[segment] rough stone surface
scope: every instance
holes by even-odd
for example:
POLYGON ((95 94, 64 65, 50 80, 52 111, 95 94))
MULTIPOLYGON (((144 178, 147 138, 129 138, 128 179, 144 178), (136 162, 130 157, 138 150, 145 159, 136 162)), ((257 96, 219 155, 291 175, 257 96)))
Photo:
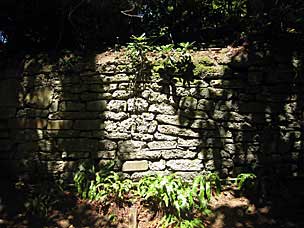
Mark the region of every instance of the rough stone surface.
POLYGON ((78 102, 66 101, 68 102, 61 102, 59 105, 59 110, 62 111, 84 111, 85 107, 85 104, 78 102))
POLYGON ((179 119, 182 118, 178 115, 164 115, 160 114, 156 116, 156 120, 160 123, 168 124, 173 125, 178 125, 176 126, 182 125, 181 122, 183 122, 179 119))
POLYGON ((48 122, 47 129, 50 130, 55 130, 70 129, 72 128, 73 122, 69 120, 49 120, 48 122))
POLYGON ((132 98, 128 100, 128 111, 131 112, 143 112, 147 111, 149 105, 147 101, 141 98, 132 98))
POLYGON ((54 99, 51 104, 49 108, 49 112, 54 113, 52 112, 57 112, 58 111, 59 101, 54 99))
POLYGON ((81 130, 95 130, 99 129, 101 130, 105 128, 104 122, 101 120, 76 120, 74 124, 74 129, 81 130))
POLYGON ((131 95, 131 94, 129 91, 125 90, 117 90, 115 91, 114 91, 113 95, 112 95, 114 99, 126 99, 130 97, 131 95))
POLYGON ((108 132, 110 133, 105 132, 105 137, 109 139, 116 140, 124 140, 132 138, 130 137, 132 136, 128 133, 114 132, 108 132))
POLYGON ((192 137, 199 138, 200 137, 199 133, 197 133, 190 129, 180 128, 174 126, 166 125, 158 125, 158 131, 163 134, 171 135, 176 136, 181 136, 192 137))
POLYGON ((136 133, 132 132, 131 135, 131 137, 135 140, 141 140, 146 142, 150 142, 153 141, 154 137, 153 138, 153 134, 148 134, 136 133))
POLYGON ((91 139, 84 139, 86 138, 78 139, 72 139, 65 138, 61 139, 58 139, 57 142, 58 150, 62 151, 75 152, 80 152, 84 151, 85 152, 89 152, 95 150, 97 150, 96 149, 98 145, 98 141, 91 139))
POLYGON ((177 146, 178 145, 180 147, 186 147, 184 148, 191 147, 196 147, 202 144, 202 141, 199 139, 190 139, 178 138, 177 146))
POLYGON ((53 92, 50 88, 46 87, 42 88, 40 88, 33 92, 34 93, 27 94, 27 96, 25 98, 25 103, 29 106, 31 107, 43 109, 48 107, 51 104, 52 100, 53 92))
POLYGON ((99 100, 101 101, 92 101, 87 103, 87 107, 86 107, 88 111, 105 111, 107 106, 107 101, 103 100, 99 100))
POLYGON ((38 145, 41 151, 52 151, 54 146, 55 142, 54 142, 50 140, 40 140, 39 142, 38 140, 38 145))
POLYGON ((116 155, 116 151, 114 150, 110 151, 108 150, 104 150, 106 151, 101 151, 93 152, 92 156, 94 157, 92 158, 103 159, 115 159, 116 155))
POLYGON ((145 147, 146 143, 141 141, 129 140, 127 141, 122 141, 118 143, 118 148, 119 152, 124 154, 124 153, 128 154, 126 153, 131 153, 137 150, 143 149, 145 147))
POLYGON ((131 176, 132 179, 137 180, 138 180, 146 176, 151 176, 156 175, 165 176, 170 174, 170 171, 165 170, 163 171, 156 171, 148 170, 150 171, 138 172, 134 172, 131 176))
POLYGON ((177 136, 173 136, 159 133, 160 132, 156 132, 154 135, 154 138, 157 140, 161 140, 172 141, 177 140, 177 136))
POLYGON ((175 149, 177 145, 177 143, 173 141, 152 141, 154 142, 149 142, 148 145, 149 149, 152 150, 170 149, 175 149))
POLYGON ((108 103, 107 108, 111 111, 117 112, 126 111, 127 107, 127 102, 122 100, 112 100, 108 103))
POLYGON ((61 130, 48 130, 44 132, 45 136, 48 138, 75 138, 79 137, 80 133, 79 131, 72 130, 68 129, 64 130, 60 129, 61 130))
POLYGON ((175 110, 172 106, 165 103, 162 103, 158 104, 153 104, 150 106, 148 111, 153 113, 168 114, 170 115, 175 114, 176 111, 175 110))
POLYGON ((105 140, 107 139, 99 141, 99 149, 104 150, 114 150, 118 147, 117 146, 116 142, 109 140, 105 140))
POLYGON ((186 96, 187 97, 182 97, 181 101, 180 99, 179 107, 183 109, 186 109, 187 108, 195 110, 197 106, 197 99, 196 99, 192 97, 186 96))
POLYGON ((158 171, 165 170, 166 166, 166 164, 165 160, 162 160, 154 162, 149 162, 149 169, 153 171, 158 171))
POLYGON ((198 171, 202 169, 203 167, 202 161, 198 159, 196 160, 178 159, 180 160, 173 160, 167 161, 166 165, 170 170, 179 171, 198 171))
POLYGON ((118 153, 118 157, 123 160, 134 159, 146 159, 153 160, 160 159, 161 157, 161 151, 154 150, 142 149, 140 150, 132 150, 127 152, 123 152, 119 151, 118 153))
POLYGON ((128 118, 130 116, 126 113, 122 112, 117 113, 115 112, 106 111, 104 112, 100 115, 101 118, 105 118, 107 120, 111 120, 120 121, 128 118))
POLYGON ((173 150, 162 150, 161 153, 163 158, 167 160, 172 159, 191 158, 195 158, 195 157, 197 153, 193 151, 186 150, 180 149, 175 149, 173 150))
POLYGON ((37 119, 39 118, 33 119, 20 118, 18 119, 10 119, 8 122, 9 128, 14 129, 24 129, 28 128, 31 129, 44 129, 47 125, 47 120, 43 119, 37 119))
POLYGON ((63 152, 62 153, 62 159, 85 159, 89 158, 90 154, 89 152, 85 151, 74 151, 76 152, 69 151, 65 151, 63 152))
POLYGON ((131 90, 135 76, 117 72, 124 66, 110 63, 103 65, 89 66, 85 64, 77 64, 75 72, 59 72, 53 63, 40 63, 38 59, 26 59, 24 72, 16 72, 16 67, 8 66, 1 71, 0 86, 0 159, 3 163, 14 162, 19 165, 18 169, 23 171, 43 165, 49 172, 66 178, 73 173, 72 169, 89 158, 101 163, 116 159, 117 163, 115 169, 119 171, 124 170, 129 176, 136 178, 150 174, 167 174, 175 171, 185 178, 208 171, 217 171, 222 177, 271 165, 272 170, 284 169, 284 173, 293 176, 298 175, 301 169, 299 159, 301 155, 303 140, 303 77, 288 63, 275 56, 277 60, 270 62, 262 57, 254 59, 237 55, 232 62, 230 57, 221 53, 222 50, 229 52, 232 50, 223 49, 218 52, 210 50, 201 52, 218 58, 211 67, 196 64, 195 72, 198 77, 184 84, 177 79, 175 84, 167 85, 159 76, 153 75, 148 83, 138 83, 138 94, 131 90))
POLYGON ((147 121, 141 118, 137 118, 135 121, 135 125, 136 125, 134 130, 137 132, 142 133, 147 133, 152 134, 156 131, 158 123, 156 122, 158 121, 147 121))

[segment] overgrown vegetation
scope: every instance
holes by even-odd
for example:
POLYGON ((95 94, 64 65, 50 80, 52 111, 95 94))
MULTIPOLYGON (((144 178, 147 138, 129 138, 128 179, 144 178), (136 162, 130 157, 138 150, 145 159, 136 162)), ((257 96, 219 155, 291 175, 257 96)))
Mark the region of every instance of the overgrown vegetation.
MULTIPOLYGON (((107 0, 46 1, 42 3, 36 0, 22 1, 13 1, 5 0, 0 3, 0 63, 3 67, 7 56, 3 55, 7 50, 22 51, 29 49, 35 49, 59 50, 63 47, 86 50, 128 42, 127 55, 130 64, 129 68, 135 76, 131 86, 140 93, 141 86, 153 76, 158 76, 164 93, 174 93, 177 82, 185 85, 202 74, 214 73, 219 71, 208 58, 201 59, 195 66, 188 51, 192 46, 192 41, 207 42, 217 39, 223 41, 228 37, 230 43, 234 40, 241 40, 241 45, 248 41, 241 34, 259 33, 266 36, 262 39, 268 39, 268 35, 275 39, 280 33, 299 34, 301 42, 304 26, 304 8, 303 1, 298 0, 292 1, 282 0, 278 1, 246 0, 192 0, 188 1, 174 0, 131 0, 127 1, 107 0), (131 34, 131 43, 129 39, 131 34)), ((161 224, 165 227, 171 226, 188 227, 203 227, 202 215, 209 215, 208 201, 221 189, 220 180, 216 174, 209 174, 196 177, 192 182, 187 182, 173 175, 165 176, 153 176, 145 177, 138 182, 123 178, 121 174, 113 171, 113 165, 106 166, 101 168, 87 164, 80 166, 74 177, 75 186, 82 199, 101 202, 103 206, 109 206, 111 202, 120 202, 138 200, 144 205, 153 206, 162 214, 161 224)), ((47 219, 50 211, 58 207, 59 201, 57 197, 64 197, 64 191, 59 185, 42 182, 38 185, 34 185, 18 182, 16 188, 24 192, 26 200, 23 205, 25 213, 47 219)), ((68 73, 76 68, 81 58, 69 52, 59 59, 57 68, 64 73, 68 73)), ((244 173, 232 179, 240 192, 253 187, 256 175, 250 173, 244 173)))
POLYGON ((204 42, 217 38, 224 39, 235 39, 241 32, 252 31, 262 32, 268 29, 275 33, 290 31, 301 32, 304 27, 303 13, 304 6, 301 0, 290 1, 284 0, 279 1, 245 0, 191 0, 187 1, 177 0, 130 0, 126 1, 112 0, 93 0, 89 1, 83 0, 47 1, 43 3, 37 0, 21 1, 13 1, 5 0, 0 2, 0 33, 2 38, 0 44, 12 48, 38 48, 46 47, 51 48, 72 47, 84 50, 102 47, 106 44, 123 43, 129 40, 130 35, 138 35, 144 32, 149 35, 160 35, 159 43, 175 43, 192 40, 204 42))
POLYGON ((239 190, 243 190, 247 188, 253 188, 254 186, 254 182, 256 179, 256 175, 252 173, 242 173, 238 175, 236 179, 236 183, 238 187, 239 190))
MULTIPOLYGON (((92 210, 98 211, 105 219, 102 227, 111 227, 117 225, 121 219, 122 214, 117 211, 117 208, 130 208, 137 205, 137 210, 147 210, 154 216, 150 222, 157 227, 172 227, 191 228, 204 227, 205 220, 212 212, 209 205, 210 200, 214 197, 219 194, 223 186, 221 183, 227 181, 219 179, 218 175, 211 173, 198 176, 191 181, 185 181, 180 177, 173 174, 166 176, 157 175, 144 177, 137 181, 126 178, 118 172, 113 171, 114 167, 114 162, 109 163, 101 166, 93 165, 87 162, 80 165, 74 175, 74 187, 68 186, 49 179, 40 179, 33 183, 26 180, 20 180, 15 184, 16 196, 17 200, 21 196, 22 202, 15 201, 16 204, 21 203, 20 217, 25 218, 32 222, 33 227, 53 227, 54 219, 58 219, 58 211, 69 213, 76 208, 78 203, 88 204, 92 206, 92 210), (75 197, 78 192, 78 199, 75 197)), ((247 189, 255 183, 255 175, 249 174, 241 174, 232 181, 241 190, 247 189)))
POLYGON ((135 76, 133 81, 131 84, 134 92, 139 93, 146 83, 151 79, 152 75, 159 77, 161 79, 160 83, 164 92, 170 91, 170 86, 174 90, 176 82, 180 82, 186 85, 191 81, 194 80, 194 75, 193 71, 195 67, 189 52, 193 47, 193 43, 185 42, 185 43, 161 45, 162 46, 153 45, 154 37, 148 37, 143 33, 140 37, 132 36, 132 42, 129 43, 127 47, 127 55, 129 64, 128 68, 135 76))
POLYGON ((56 181, 45 177, 35 180, 29 180, 21 179, 16 182, 14 188, 16 199, 16 205, 21 204, 22 209, 25 216, 36 220, 48 222, 50 218, 49 217, 51 211, 56 210, 61 207, 62 203, 60 199, 65 197, 66 192, 67 194, 66 187, 61 181, 56 181), (20 203, 20 198, 22 199, 20 203))
POLYGON ((131 38, 133 42, 130 42, 127 47, 127 56, 130 63, 129 67, 129 71, 130 71, 134 74, 135 78, 134 78, 132 83, 131 84, 134 90, 138 93, 140 90, 140 85, 144 85, 143 81, 144 82, 146 82, 150 79, 152 72, 152 62, 148 57, 148 52, 152 50, 152 48, 148 43, 148 39, 145 35, 145 34, 140 35, 142 36, 135 37, 137 36, 132 36, 131 38))
MULTIPOLYGON (((156 211, 162 215, 160 222, 161 227, 204 227, 204 223, 203 218, 211 213, 208 203, 214 195, 219 194, 221 190, 221 181, 218 175, 214 173, 209 173, 195 177, 193 181, 186 181, 179 177, 173 174, 166 176, 157 175, 144 177, 138 181, 134 181, 123 177, 117 173, 111 170, 113 167, 113 162, 98 169, 94 166, 80 165, 79 170, 75 173, 74 180, 78 194, 84 199, 88 199, 100 202, 104 206, 108 205, 112 202, 121 202, 128 201, 133 202, 137 200, 152 210, 156 211)), ((252 174, 240 174, 235 180, 240 189, 244 188, 245 183, 250 184, 254 183, 255 176, 252 174)))
POLYGON ((157 48, 160 53, 161 59, 156 66, 156 71, 164 81, 163 85, 164 84, 172 84, 176 79, 182 81, 184 85, 188 82, 193 80, 193 69, 195 68, 190 54, 189 53, 190 48, 192 48, 192 44, 188 42, 185 43, 180 43, 177 48, 174 48, 174 45, 168 44, 170 45, 164 45, 157 48))
POLYGON ((210 213, 208 206, 208 202, 211 198, 212 194, 212 189, 219 193, 220 189, 220 182, 219 178, 215 173, 202 176, 198 176, 191 182, 186 182, 174 175, 164 176, 155 176, 145 177, 140 180, 138 184, 138 193, 145 201, 153 204, 165 214, 162 220, 163 228, 174 224, 180 227, 204 227, 202 222, 199 218, 195 217, 200 214, 206 215, 210 213))
POLYGON ((79 168, 74 177, 75 186, 77 187, 77 191, 83 199, 98 200, 104 202, 104 203, 109 202, 110 199, 117 200, 122 200, 125 195, 129 193, 135 187, 131 180, 127 179, 123 179, 120 175, 112 170, 114 163, 110 163, 104 166, 103 166, 98 169, 93 165, 85 164, 80 164, 79 168))
MULTIPOLYGON (((23 204, 26 209, 26 213, 30 215, 38 216, 39 218, 43 218, 47 219, 48 215, 49 212, 57 207, 59 203, 59 197, 57 197, 63 194, 63 193, 62 189, 57 186, 50 186, 45 183, 44 182, 44 187, 43 185, 39 186, 35 186, 35 188, 28 189, 27 194, 27 201, 23 204)), ((30 186, 26 186, 28 187, 30 188, 30 186)))

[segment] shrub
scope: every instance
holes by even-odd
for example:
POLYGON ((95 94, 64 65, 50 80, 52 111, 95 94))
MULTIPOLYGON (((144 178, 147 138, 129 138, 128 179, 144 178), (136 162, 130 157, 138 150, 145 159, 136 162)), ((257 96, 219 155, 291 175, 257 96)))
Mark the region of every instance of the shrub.
POLYGON ((159 210, 163 211, 165 215, 162 220, 163 228, 174 224, 183 227, 203 227, 202 220, 195 218, 195 213, 202 213, 206 215, 210 213, 208 206, 208 202, 211 198, 212 194, 212 188, 216 189, 217 194, 220 190, 220 178, 215 174, 208 174, 203 176, 198 176, 191 182, 186 182, 174 175, 164 176, 151 176, 142 178, 138 184, 138 192, 143 199, 148 202, 152 202, 157 205, 159 210))
POLYGON ((79 170, 75 173, 74 178, 75 185, 79 194, 80 194, 82 198, 87 199, 94 200, 98 200, 104 202, 109 198, 113 198, 116 200, 122 200, 125 194, 129 193, 132 189, 134 184, 131 180, 127 179, 123 179, 120 175, 112 170, 114 163, 109 163, 108 165, 102 166, 97 170, 97 169, 94 165, 90 166, 86 165, 80 165, 79 170))
MULTIPOLYGON (((125 179, 120 175, 112 170, 114 163, 111 163, 97 169, 94 165, 80 165, 74 177, 75 185, 82 198, 87 199, 101 201, 104 205, 114 201, 118 201, 122 202, 127 199, 132 198, 141 200, 144 203, 151 206, 163 215, 162 220, 158 223, 163 227, 169 227, 174 226, 184 228, 204 227, 201 215, 207 215, 211 213, 209 209, 208 204, 214 194, 219 194, 221 190, 221 181, 218 175, 213 173, 209 173, 195 177, 193 181, 188 182, 173 174, 165 176, 148 176, 144 177, 137 182, 135 182, 129 179, 125 179)), ((256 178, 254 174, 246 173, 237 176, 237 178, 232 178, 240 190, 250 185, 256 178)))

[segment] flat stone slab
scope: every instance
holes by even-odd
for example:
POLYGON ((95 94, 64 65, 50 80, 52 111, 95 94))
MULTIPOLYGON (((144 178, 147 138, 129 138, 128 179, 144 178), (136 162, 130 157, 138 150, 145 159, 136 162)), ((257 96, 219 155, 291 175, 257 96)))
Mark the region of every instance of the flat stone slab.
POLYGON ((148 165, 148 161, 146 160, 141 160, 137 161, 126 161, 123 165, 122 170, 123 172, 140 171, 144 171, 148 170, 149 166, 148 165))

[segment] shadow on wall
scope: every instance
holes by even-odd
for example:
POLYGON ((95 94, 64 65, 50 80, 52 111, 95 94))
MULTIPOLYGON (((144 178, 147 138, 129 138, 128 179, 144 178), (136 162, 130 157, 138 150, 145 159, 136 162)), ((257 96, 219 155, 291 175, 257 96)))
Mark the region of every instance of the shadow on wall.
MULTIPOLYGON (((194 102, 198 110, 203 112, 200 116, 207 116, 198 122, 199 126, 200 143, 198 147, 199 153, 205 162, 204 166, 219 172, 222 177, 239 174, 241 172, 254 172, 257 176, 257 197, 253 199, 257 206, 264 204, 269 204, 271 208, 271 213, 283 220, 289 219, 297 224, 302 224, 301 218, 304 196, 301 189, 304 185, 303 173, 304 163, 303 155, 304 118, 303 114, 304 102, 303 84, 304 80, 303 69, 303 55, 299 47, 300 43, 295 42, 289 34, 267 44, 263 42, 256 42, 248 49, 235 50, 234 56, 228 64, 229 68, 219 77, 207 74, 202 76, 207 84, 205 89, 200 84, 194 94, 206 93, 206 97, 194 102), (212 158, 211 162, 208 158, 212 158)), ((195 116, 195 111, 186 108, 183 112, 195 116)), ((224 227, 237 226, 226 221, 224 227)), ((227 218, 233 210, 229 208, 225 214, 227 218)), ((180 123, 184 113, 179 113, 180 123)))
MULTIPOLYGON (((73 170, 84 160, 92 160, 96 163, 103 163, 116 158, 118 146, 121 150, 126 149, 126 153, 134 149, 127 140, 131 139, 131 133, 134 140, 152 140, 156 126, 153 115, 146 114, 133 116, 130 115, 147 111, 149 105, 142 100, 135 100, 129 88, 130 78, 126 73, 119 74, 119 66, 111 64, 100 64, 100 58, 94 54, 84 57, 80 57, 68 52, 53 59, 43 54, 32 57, 26 57, 20 67, 20 73, 11 83, 8 73, 4 71, 4 78, 1 82, 3 97, 7 93, 14 101, 3 101, 1 108, 9 113, 3 116, 3 144, 3 163, 11 162, 7 166, 10 171, 11 176, 15 178, 17 174, 24 173, 31 180, 36 174, 41 177, 43 173, 53 175, 57 178, 60 177, 65 180, 71 180, 73 170), (136 131, 132 131, 132 127, 142 121, 148 121, 150 125, 142 126, 141 133, 151 133, 149 134, 140 134, 136 131), (31 171, 29 175, 27 171, 31 171)), ((132 160, 137 155, 133 154, 127 157, 132 160)), ((124 155, 119 155, 119 158, 124 159, 124 155)))
MULTIPOLYGON (((90 159, 97 163, 120 158, 130 172, 150 170, 154 172, 176 171, 197 173, 205 170, 218 171, 222 177, 232 176, 242 172, 255 172, 258 177, 258 203, 269 203, 273 212, 294 212, 293 208, 301 206, 304 198, 300 190, 304 183, 298 178, 303 176, 304 167, 303 142, 304 133, 303 118, 304 99, 303 90, 303 57, 296 47, 283 45, 278 41, 268 45, 258 42, 249 49, 236 50, 231 62, 220 63, 227 66, 222 74, 204 72, 200 81, 186 89, 184 84, 170 84, 171 88, 162 91, 162 85, 153 82, 137 97, 133 97, 129 87, 130 77, 124 73, 120 74, 119 65, 104 65, 106 69, 99 69, 98 56, 91 55, 80 59, 72 53, 65 53, 52 63, 48 57, 41 55, 36 58, 26 58, 21 65, 13 64, 11 68, 4 68, 0 86, 0 142, 1 176, 9 176, 14 180, 10 182, 10 189, 15 189, 16 177, 29 180, 36 176, 46 178, 53 175, 53 182, 60 177, 64 180, 71 180, 71 170, 75 170, 80 162, 90 159)), ((0 196, 4 198, 7 191, 3 191, 0 196)))
MULTIPOLYGON (((298 200, 301 195, 293 195, 295 189, 290 188, 288 184, 292 179, 303 176, 303 113, 304 95, 302 87, 304 81, 303 70, 303 57, 297 46, 292 40, 288 40, 288 34, 287 37, 281 40, 279 39, 267 46, 262 42, 255 45, 250 49, 238 54, 230 64, 231 67, 236 69, 240 73, 236 77, 242 77, 242 82, 235 92, 236 98, 234 101, 231 111, 236 111, 244 118, 239 125, 235 124, 231 130, 233 142, 240 142, 235 144, 236 148, 234 158, 236 164, 255 172, 258 176, 258 180, 261 188, 260 197, 271 198, 273 197, 282 202, 282 196, 288 202, 290 196, 298 200), (237 61, 242 55, 244 60, 240 62, 237 61)), ((227 86, 231 88, 237 85, 230 79, 227 86)), ((232 118, 231 112, 228 119, 232 118)))
MULTIPOLYGON (((20 61, 13 62, 1 70, 0 95, 0 179, 1 183, 0 198, 0 214, 3 219, 13 218, 19 221, 16 216, 26 211, 25 205, 31 203, 33 199, 43 200, 42 205, 58 200, 51 197, 60 197, 60 195, 53 195, 52 191, 65 180, 70 183, 72 176, 72 172, 67 172, 77 168, 82 159, 93 159, 99 160, 104 158, 109 159, 115 155, 107 148, 107 153, 102 152, 108 144, 103 139, 103 123, 106 117, 101 111, 105 110, 104 103, 94 101, 102 99, 95 93, 104 90, 104 84, 103 77, 95 73, 95 55, 86 57, 80 61, 73 55, 67 52, 63 55, 53 60, 46 55, 39 55, 33 58, 27 57, 20 61), (37 189, 28 188, 33 183, 37 189), (40 198, 45 194, 48 198, 40 198)), ((29 227, 36 227, 39 221, 31 217, 24 218, 29 227)), ((76 200, 68 197, 67 201, 73 208, 76 204, 76 200)), ((60 205, 54 205, 61 211, 60 205)))

